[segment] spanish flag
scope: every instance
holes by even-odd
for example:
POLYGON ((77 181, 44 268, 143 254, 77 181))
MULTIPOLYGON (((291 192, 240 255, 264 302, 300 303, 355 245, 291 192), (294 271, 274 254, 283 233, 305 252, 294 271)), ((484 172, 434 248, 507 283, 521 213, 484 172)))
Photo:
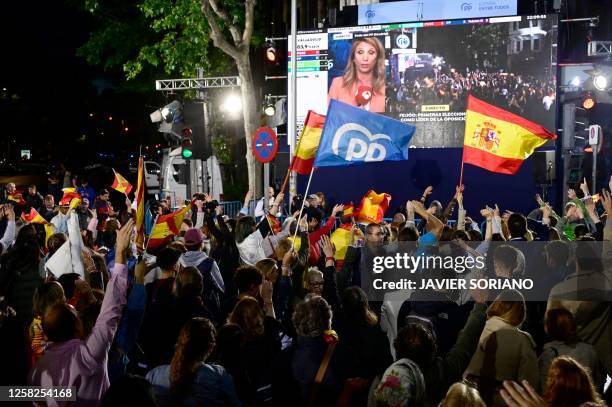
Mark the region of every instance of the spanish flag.
MULTIPOLYGON (((350 240, 350 234, 353 224, 351 223, 346 223, 341 225, 332 233, 330 237, 330 241, 334 244, 336 250, 334 256, 335 260, 344 260, 346 255, 347 250, 349 246, 350 240)), ((356 241, 360 239, 364 240, 364 236, 360 229, 356 229, 354 239, 356 241)))
POLYGON ((60 207, 61 206, 69 205, 69 208, 72 209, 79 205, 81 202, 81 195, 76 192, 76 188, 62 188, 63 196, 59 203, 60 207))
POLYGON ((26 214, 24 211, 21 215, 21 218, 26 222, 33 224, 47 224, 48 222, 33 208, 31 208, 29 214, 26 214))
POLYGON ((375 223, 379 223, 383 220, 385 211, 388 209, 391 199, 391 195, 384 193, 379 194, 372 190, 369 190, 363 198, 358 208, 358 213, 356 217, 356 222, 364 224, 375 223))
POLYGON ((15 193, 13 194, 9 194, 7 198, 9 201, 13 201, 14 202, 18 205, 22 206, 26 205, 27 202, 23 199, 23 197, 21 193, 15 193))
POLYGON ((291 166, 291 170, 292 170, 299 174, 308 174, 311 172, 321 137, 326 117, 309 110, 304 124, 291 166))
POLYGON ((152 248, 161 246, 169 241, 171 237, 179 234, 179 230, 186 215, 191 209, 191 205, 187 205, 187 206, 169 214, 161 216, 159 216, 151 232, 147 246, 147 247, 152 248))
POLYGON ((144 251, 145 231, 145 193, 144 164, 144 158, 140 155, 138 165, 137 186, 135 194, 135 198, 137 205, 135 221, 136 235, 136 239, 135 239, 137 250, 140 254, 144 251))
POLYGON ((273 233, 273 234, 277 234, 281 232, 282 230, 282 226, 279 220, 272 214, 268 214, 267 213, 266 218, 273 233))
POLYGON ((121 193, 125 194, 126 196, 130 193, 133 188, 131 184, 121 175, 116 171, 113 168, 113 172, 115 177, 113 183, 110 187, 121 193))
POLYGON ((489 104, 470 95, 468 99, 463 154, 463 162, 483 168, 493 172, 512 175, 516 174, 524 160, 530 156, 536 148, 544 144, 548 141, 556 139, 556 135, 539 125, 514 114, 489 104))
POLYGON ((350 221, 352 217, 356 216, 356 213, 355 208, 353 202, 349 202, 351 203, 344 205, 344 206, 341 217, 341 222, 345 223, 350 221))

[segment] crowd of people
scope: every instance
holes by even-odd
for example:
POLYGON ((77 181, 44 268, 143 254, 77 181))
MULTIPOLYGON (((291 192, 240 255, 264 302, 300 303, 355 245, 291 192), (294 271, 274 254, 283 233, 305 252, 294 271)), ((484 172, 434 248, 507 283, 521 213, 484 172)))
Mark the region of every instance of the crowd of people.
POLYGON ((386 92, 387 98, 387 107, 386 111, 394 113, 409 113, 420 112, 421 105, 450 105, 450 111, 465 111, 468 93, 473 95, 497 106, 531 120, 537 119, 550 110, 555 100, 555 83, 524 75, 502 72, 486 72, 478 70, 462 72, 454 69, 436 69, 433 74, 411 79, 405 74, 405 79, 401 85, 389 85, 386 92))
MULTIPOLYGON (((248 210, 254 194, 247 192, 240 214, 231 219, 223 214, 223 207, 206 194, 196 193, 179 232, 162 244, 143 253, 134 244, 136 229, 131 201, 122 212, 113 210, 106 188, 96 192, 85 182, 81 184, 82 203, 72 210, 51 192, 42 197, 33 185, 16 201, 14 183, 5 186, 0 214, 0 383, 8 385, 75 386, 77 405, 126 406, 185 406, 190 405, 301 406, 602 406, 611 400, 606 378, 612 376, 612 302, 580 299, 561 295, 581 284, 581 279, 609 274, 612 201, 609 190, 596 197, 591 196, 585 181, 579 191, 569 190, 568 203, 558 216, 549 204, 536 197, 533 213, 522 215, 484 206, 482 212, 468 215, 463 207, 464 190, 460 186, 445 207, 436 199, 432 188, 388 214, 393 219, 360 227, 342 205, 328 207, 322 194, 313 194, 283 210, 284 194, 272 191, 253 217, 248 210), (367 252, 388 253, 401 242, 413 242, 418 253, 436 253, 451 242, 454 250, 472 251, 467 243, 475 243, 479 254, 486 257, 490 274, 503 279, 526 274, 550 286, 548 301, 530 301, 529 293, 513 290, 457 292, 443 289, 387 292, 383 302, 368 300, 363 258, 367 252), (81 256, 83 274, 70 270, 54 275, 45 264, 68 239, 72 240, 67 223, 73 212, 77 214, 84 247, 81 256), (509 245, 515 241, 545 242, 545 265, 534 267, 532 257, 509 245), (25 222, 18 216, 33 207, 54 226, 54 234, 46 236, 42 226, 25 222), (344 255, 329 237, 338 224, 347 225, 350 235, 344 255), (268 216, 289 213, 285 219, 268 216)), ((478 87, 478 81, 502 81, 513 99, 528 86, 516 77, 473 74, 454 78, 464 87, 478 87)), ((149 209, 157 214, 169 214, 174 209, 164 199, 149 209)), ((47 399, 46 406, 65 405, 62 401, 47 399)), ((422 275, 445 271, 420 269, 422 275)))

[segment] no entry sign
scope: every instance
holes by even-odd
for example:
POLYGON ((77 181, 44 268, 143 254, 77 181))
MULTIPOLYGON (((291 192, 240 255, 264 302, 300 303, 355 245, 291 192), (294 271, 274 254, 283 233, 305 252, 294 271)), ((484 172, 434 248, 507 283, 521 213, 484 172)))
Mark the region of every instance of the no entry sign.
POLYGON ((263 127, 258 129, 253 138, 252 150, 256 160, 262 163, 267 163, 271 161, 275 158, 278 148, 278 141, 275 133, 270 127, 263 127))

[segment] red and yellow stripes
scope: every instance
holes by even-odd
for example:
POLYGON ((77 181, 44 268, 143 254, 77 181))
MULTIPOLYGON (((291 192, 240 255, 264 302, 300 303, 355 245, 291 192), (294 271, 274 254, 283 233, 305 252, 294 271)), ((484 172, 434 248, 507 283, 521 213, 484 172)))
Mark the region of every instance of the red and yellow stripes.
POLYGON ((464 141, 463 162, 478 166, 493 172, 514 175, 519 169, 524 160, 530 156, 536 148, 544 144, 548 141, 556 139, 556 135, 550 132, 542 126, 509 112, 489 104, 470 95, 466 112, 466 121, 464 141))
POLYGON ((308 174, 311 172, 323 129, 326 117, 309 110, 307 115, 294 156, 291 167, 292 170, 299 174, 308 174))
POLYGON ((113 169, 114 175, 115 177, 113 183, 110 187, 121 193, 125 194, 126 196, 130 193, 133 188, 133 187, 123 176, 113 169))

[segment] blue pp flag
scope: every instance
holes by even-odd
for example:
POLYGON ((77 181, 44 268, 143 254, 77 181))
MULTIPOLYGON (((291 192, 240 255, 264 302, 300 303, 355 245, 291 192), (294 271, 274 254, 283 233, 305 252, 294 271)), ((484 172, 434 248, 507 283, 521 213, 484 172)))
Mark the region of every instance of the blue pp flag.
POLYGON ((415 127, 376 113, 372 113, 356 107, 332 99, 329 106, 324 128, 313 167, 341 166, 354 165, 374 162, 407 160, 410 141, 415 131, 415 127))

